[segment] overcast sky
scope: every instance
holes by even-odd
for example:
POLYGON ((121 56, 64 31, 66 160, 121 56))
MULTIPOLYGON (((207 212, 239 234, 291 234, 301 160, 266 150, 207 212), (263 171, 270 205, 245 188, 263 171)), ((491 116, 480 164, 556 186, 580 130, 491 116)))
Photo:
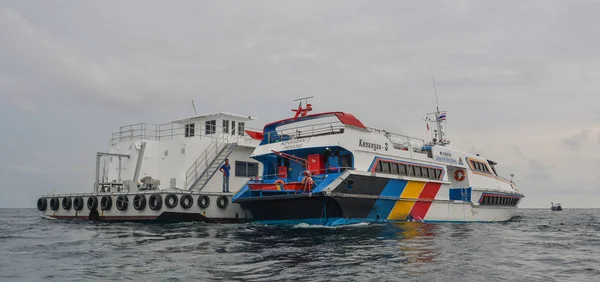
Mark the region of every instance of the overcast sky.
POLYGON ((338 1, 51 1, 1 1, 0 6, 0 127, 2 139, 0 153, 1 207, 34 207, 39 195, 53 191, 75 192, 92 190, 96 151, 107 151, 110 134, 120 126, 137 122, 159 123, 193 114, 190 100, 194 99, 199 113, 225 111, 256 116, 255 126, 290 115, 296 97, 314 95, 314 111, 340 110, 355 113, 366 125, 423 137, 426 131, 424 114, 433 110, 432 69, 441 108, 448 111, 448 137, 454 146, 499 162, 498 169, 505 177, 514 172, 517 185, 526 196, 521 207, 549 207, 551 201, 562 203, 564 207, 600 207, 600 1, 590 1, 338 1))

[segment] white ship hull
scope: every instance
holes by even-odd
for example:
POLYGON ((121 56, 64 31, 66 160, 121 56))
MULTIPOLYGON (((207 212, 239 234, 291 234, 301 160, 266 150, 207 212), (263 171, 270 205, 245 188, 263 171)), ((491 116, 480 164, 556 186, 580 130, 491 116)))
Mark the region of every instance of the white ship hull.
POLYGON ((214 223, 223 223, 246 222, 253 220, 248 210, 243 210, 239 205, 231 202, 232 193, 192 193, 184 191, 146 191, 148 192, 124 193, 97 193, 75 194, 51 195, 43 196, 47 201, 46 209, 42 211, 42 216, 58 219, 72 219, 102 221, 153 221, 166 222, 199 221, 214 223), (72 203, 67 210, 63 204, 63 198, 69 198, 73 201, 76 197, 82 197, 84 205, 80 210, 76 210, 72 203), (158 209, 151 209, 148 200, 153 193, 161 196, 162 203, 158 209), (133 200, 136 195, 145 195, 146 203, 144 207, 138 210, 133 205, 133 200), (120 210, 116 207, 117 198, 121 195, 126 195, 129 201, 126 209, 120 210), (110 195, 112 204, 109 209, 102 209, 101 198, 110 195), (166 205, 168 194, 174 194, 177 198, 177 203, 173 208, 166 205), (182 201, 182 195, 190 195, 192 199, 190 208, 184 208, 182 201), (98 199, 97 207, 93 209, 88 208, 88 200, 92 195, 98 199), (208 206, 204 207, 199 203, 198 198, 205 195, 209 198, 208 206), (54 211, 50 203, 53 197, 59 200, 59 204, 54 211), (219 207, 219 201, 226 204, 219 207), (98 212, 95 218, 93 210, 98 212), (228 201, 219 198, 224 196, 228 201))

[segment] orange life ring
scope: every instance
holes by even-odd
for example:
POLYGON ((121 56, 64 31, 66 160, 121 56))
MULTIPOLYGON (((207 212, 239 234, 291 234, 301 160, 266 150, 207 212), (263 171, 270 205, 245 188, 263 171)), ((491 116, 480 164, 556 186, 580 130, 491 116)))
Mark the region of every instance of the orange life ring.
POLYGON ((459 169, 455 171, 454 176, 455 180, 459 181, 459 182, 464 180, 465 178, 465 174, 464 170, 460 169, 459 169))
POLYGON ((285 185, 284 181, 280 180, 276 180, 278 181, 274 181, 276 182, 274 183, 278 190, 281 191, 285 190, 285 185))

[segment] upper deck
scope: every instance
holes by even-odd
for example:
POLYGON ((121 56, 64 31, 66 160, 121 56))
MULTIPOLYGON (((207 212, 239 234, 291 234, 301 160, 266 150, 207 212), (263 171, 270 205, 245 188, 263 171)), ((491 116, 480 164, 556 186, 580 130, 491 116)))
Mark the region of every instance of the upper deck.
POLYGON ((110 145, 113 146, 121 142, 125 142, 137 140, 152 140, 156 141, 177 139, 184 138, 224 138, 230 140, 240 140, 250 144, 254 140, 244 132, 247 130, 257 130, 245 125, 249 121, 254 120, 253 117, 227 113, 215 113, 174 120, 163 124, 138 123, 119 127, 119 131, 115 132, 111 134, 110 145))

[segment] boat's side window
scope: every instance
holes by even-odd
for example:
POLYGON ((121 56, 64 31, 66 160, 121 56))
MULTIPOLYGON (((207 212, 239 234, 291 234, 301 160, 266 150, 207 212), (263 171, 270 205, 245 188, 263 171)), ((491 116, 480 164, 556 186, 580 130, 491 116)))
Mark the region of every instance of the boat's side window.
POLYGON ((409 165, 405 166, 407 167, 407 175, 410 176, 415 176, 414 167, 414 166, 409 165))
POLYGON ((491 204, 496 205, 498 204, 498 197, 494 196, 493 199, 493 203, 491 204))
POLYGON ((407 175, 406 167, 408 167, 404 164, 398 164, 399 175, 407 175))
POLYGON ((390 173, 390 163, 388 162, 382 162, 382 172, 385 173, 390 173))
POLYGON ((427 178, 429 178, 429 175, 428 168, 424 167, 421 167, 422 173, 422 177, 427 178))
POLYGON ((414 166, 414 173, 416 174, 413 174, 417 177, 421 177, 422 175, 421 171, 421 167, 417 166, 414 166))
POLYGON ((383 166, 382 161, 378 161, 376 168, 377 173, 378 172, 382 172, 382 170, 383 166))
POLYGON ((396 163, 390 163, 391 167, 391 174, 395 174, 395 175, 399 174, 398 169, 398 164, 396 163))
POLYGON ((438 177, 437 178, 436 173, 437 169, 429 168, 428 167, 429 173, 429 177, 432 179, 437 179, 438 177))

